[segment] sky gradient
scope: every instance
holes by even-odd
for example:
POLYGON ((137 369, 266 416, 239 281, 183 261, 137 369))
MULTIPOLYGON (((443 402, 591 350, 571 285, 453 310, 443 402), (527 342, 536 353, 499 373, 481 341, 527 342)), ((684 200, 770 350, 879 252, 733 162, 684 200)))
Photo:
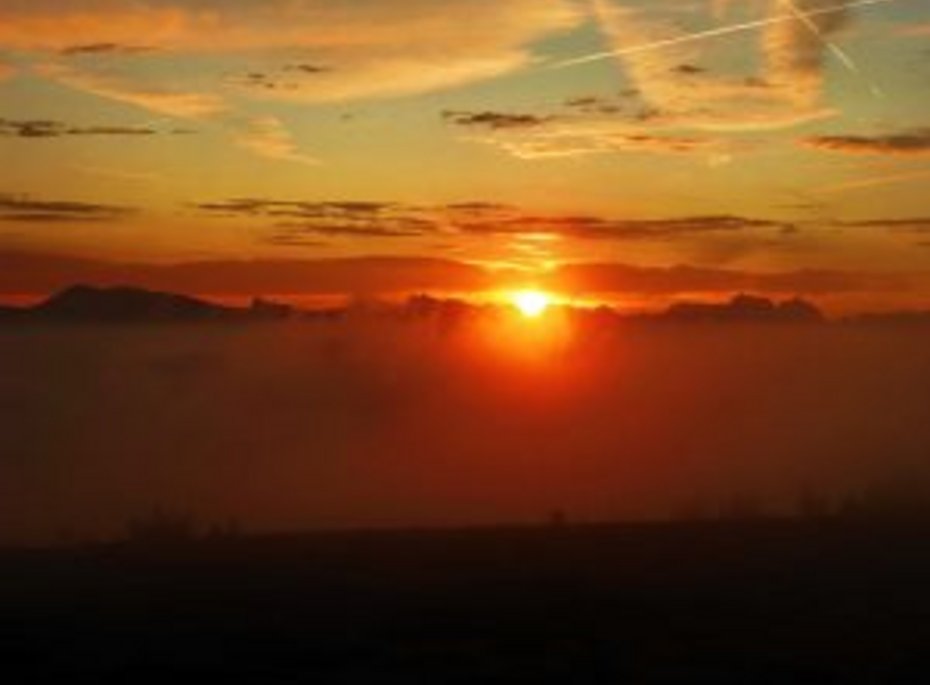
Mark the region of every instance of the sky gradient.
POLYGON ((721 296, 740 291, 811 296, 834 311, 930 306, 930 102, 930 5, 923 0, 495 0, 147 0, 4 0, 0 12, 0 297, 42 295, 74 281, 128 282, 217 296, 387 294, 420 290, 464 294, 532 284, 577 296, 637 307, 680 297, 721 296))

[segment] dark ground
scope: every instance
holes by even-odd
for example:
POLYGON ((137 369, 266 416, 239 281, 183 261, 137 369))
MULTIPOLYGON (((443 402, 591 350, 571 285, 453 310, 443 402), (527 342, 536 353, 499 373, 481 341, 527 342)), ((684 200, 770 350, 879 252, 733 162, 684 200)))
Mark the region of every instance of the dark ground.
POLYGON ((166 546, 112 545, 76 550, 4 553, 0 568, 0 662, 16 683, 48 682, 201 683, 220 681, 266 683, 464 683, 493 682, 622 683, 930 683, 930 527, 774 522, 555 527, 251 537, 166 546))

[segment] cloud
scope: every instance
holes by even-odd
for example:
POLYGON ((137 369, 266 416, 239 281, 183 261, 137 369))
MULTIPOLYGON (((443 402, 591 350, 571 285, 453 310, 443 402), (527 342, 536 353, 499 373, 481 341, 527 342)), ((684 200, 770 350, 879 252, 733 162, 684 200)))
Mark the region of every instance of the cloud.
POLYGON ((738 232, 757 229, 776 229, 781 231, 787 226, 784 222, 720 215, 657 219, 613 219, 589 216, 561 217, 518 216, 510 218, 491 218, 481 221, 461 222, 456 225, 463 231, 480 234, 552 234, 573 238, 593 240, 668 240, 698 234, 738 232))
MULTIPOLYGON (((602 0, 592 0, 592 6, 603 31, 646 107, 655 111, 651 124, 660 125, 725 130, 785 128, 835 115, 834 111, 819 104, 823 81, 823 59, 827 50, 824 41, 849 21, 845 0, 794 0, 800 12, 819 11, 809 20, 823 38, 816 37, 808 26, 798 20, 774 21, 765 29, 761 45, 765 63, 764 72, 751 78, 742 73, 717 73, 697 64, 706 53, 710 35, 703 41, 686 39, 700 35, 699 31, 683 28, 677 17, 665 15, 654 7, 635 8, 602 0), (651 45, 662 46, 655 49, 646 49, 651 45)), ((774 19, 787 16, 783 0, 770 0, 767 17, 774 19)))
POLYGON ((708 69, 692 64, 682 64, 674 67, 673 71, 678 74, 686 76, 692 76, 706 73, 708 69))
POLYGON ((244 74, 237 76, 231 80, 232 84, 245 88, 254 89, 263 89, 271 91, 282 89, 294 89, 293 85, 277 78, 272 74, 265 72, 251 71, 244 74))
POLYGON ((272 116, 251 118, 236 127, 235 141, 241 147, 265 158, 311 165, 315 165, 320 162, 311 156, 301 153, 291 134, 277 118, 272 116))
MULTIPOLYGON (((747 75, 743 69, 721 66, 708 41, 687 40, 700 32, 682 25, 681 8, 654 4, 635 6, 600 0, 592 0, 591 8, 632 85, 618 97, 584 95, 570 98, 564 103, 572 115, 556 116, 529 113, 511 114, 489 111, 444 113, 447 121, 485 130, 487 135, 474 138, 524 160, 618 153, 661 154, 707 153, 709 161, 731 153, 745 142, 731 144, 709 133, 782 129, 834 117, 839 111, 821 103, 828 41, 851 20, 846 0, 796 0, 797 11, 808 14, 807 23, 791 17, 783 0, 771 0, 764 15, 753 28, 762 29, 760 72, 747 75)), ((690 14, 700 16, 691 5, 690 14)), ((571 61, 554 66, 571 66, 571 61)))
POLYGON ((490 202, 465 202, 436 206, 422 206, 399 203, 370 201, 306 201, 259 198, 236 198, 217 202, 205 202, 193 206, 201 212, 214 217, 259 219, 274 228, 269 240, 279 245, 312 237, 401 238, 436 235, 485 236, 555 236, 580 240, 645 241, 664 241, 710 234, 729 234, 753 231, 775 231, 781 234, 795 227, 782 221, 727 215, 690 216, 655 219, 633 219, 584 215, 532 214, 513 206, 490 202))
POLYGON ((567 99, 564 103, 565 107, 578 111, 585 114, 599 115, 618 114, 624 111, 623 106, 606 97, 590 95, 592 96, 580 96, 567 99))
POLYGON ((440 231, 442 226, 441 210, 402 205, 397 203, 365 201, 341 201, 317 202, 245 198, 195 205, 196 209, 208 214, 221 217, 249 217, 262 218, 271 223, 273 232, 263 240, 268 243, 285 246, 318 245, 318 237, 357 238, 405 238, 427 235, 440 231))
POLYGON ((629 153, 684 154, 696 152, 710 151, 718 147, 719 142, 713 139, 690 136, 654 135, 635 132, 615 131, 608 127, 586 126, 577 128, 567 127, 556 131, 552 134, 522 141, 513 141, 504 147, 516 156, 525 159, 548 158, 607 153, 629 153))
POLYGON ((91 43, 89 44, 76 44, 61 49, 60 54, 67 56, 106 55, 135 55, 153 51, 153 48, 145 46, 113 43, 91 43))
POLYGON ((730 11, 730 7, 734 2, 734 0, 711 0, 711 10, 712 14, 716 19, 721 20, 725 18, 730 11))
POLYGON ((38 73, 68 87, 120 102, 132 105, 160 114, 182 119, 204 119, 219 114, 228 108, 221 96, 210 93, 184 92, 145 86, 127 79, 85 70, 81 70, 60 64, 47 64, 38 68, 38 73))
MULTIPOLYGON (((47 293, 78 283, 105 285, 131 285, 190 294, 223 294, 232 296, 272 294, 315 295, 376 294, 415 292, 476 292, 500 289, 508 277, 472 264, 450 260, 413 257, 383 256, 336 259, 287 259, 220 260, 166 264, 108 262, 39 253, 0 251, 0 294, 47 293)), ((570 264, 540 275, 539 284, 569 294, 634 295, 663 297, 701 294, 726 296, 739 292, 779 295, 821 295, 907 291, 912 284, 908 275, 820 270, 757 272, 684 266, 650 267, 613 262, 570 264)))
POLYGON ((240 295, 273 294, 372 294, 435 290, 458 292, 486 289, 492 283, 489 274, 479 267, 453 261, 418 257, 364 257, 344 259, 209 261, 157 265, 98 261, 65 256, 22 252, 0 252, 0 293, 48 293, 76 283, 111 285, 125 284, 183 293, 240 295))
POLYGON ((464 202, 451 203, 444 206, 444 209, 455 212, 476 213, 486 213, 497 212, 501 213, 517 211, 515 207, 511 205, 501 203, 482 201, 468 201, 464 202))
POLYGON ((272 235, 265 239, 265 242, 270 245, 291 248, 306 248, 321 249, 331 246, 326 240, 317 239, 296 233, 283 232, 283 233, 272 235))
POLYGON ((867 177, 821 187, 817 191, 823 193, 840 193, 855 190, 860 190, 902 183, 912 183, 930 177, 930 170, 922 169, 867 177))
POLYGON ((458 126, 486 128, 492 130, 529 128, 541 126, 553 120, 553 117, 526 114, 506 113, 490 111, 473 112, 463 111, 447 111, 440 113, 443 119, 458 126))
POLYGON ((893 218, 875 218, 866 220, 841 222, 837 224, 844 227, 877 228, 917 233, 930 233, 930 217, 919 217, 893 218))
MULTIPOLYGON (((103 125, 87 126, 71 125, 60 121, 50 120, 12 120, 0 118, 0 136, 38 139, 74 136, 117 136, 121 137, 144 136, 152 136, 161 132, 149 126, 103 125)), ((178 131, 168 131, 173 134, 178 131)))
POLYGON ((14 67, 1 61, 0 62, 0 82, 1 82, 12 77, 16 72, 14 67))
POLYGON ((287 72, 296 72, 304 74, 320 74, 332 71, 331 67, 318 64, 301 63, 299 64, 294 64, 284 65, 286 66, 282 69, 287 72))
POLYGON ((81 36, 83 46, 135 46, 143 35, 146 44, 162 53, 217 54, 237 53, 261 59, 262 65, 279 59, 282 69, 273 70, 257 89, 242 83, 242 90, 260 98, 274 97, 307 102, 325 102, 406 95, 455 86, 499 76, 532 63, 532 45, 547 36, 577 26, 584 17, 572 0, 511 0, 499 4, 485 0, 394 0, 390 3, 301 0, 266 0, 261 3, 223 0, 176 0, 170 3, 126 3, 121 0, 104 0, 63 6, 55 0, 35 0, 31 2, 5 2, 0 9, 0 47, 21 52, 50 51, 57 53, 75 47, 74 36, 81 36), (326 71, 285 69, 295 64, 326 65, 326 71), (280 82, 287 87, 265 87, 271 82, 280 82))
MULTIPOLYGON (((310 77, 329 73, 333 71, 331 67, 320 64, 306 63, 297 63, 293 64, 284 64, 273 69, 263 71, 255 70, 234 76, 230 81, 232 85, 242 88, 268 91, 289 92, 299 91, 302 86, 301 81, 310 77)), ((302 85, 307 85, 305 80, 302 85)))
POLYGON ((371 238, 402 238, 423 236, 432 231, 434 226, 430 221, 410 219, 411 220, 396 220, 388 222, 341 222, 331 221, 281 222, 276 225, 278 231, 267 239, 268 242, 280 244, 296 244, 296 241, 304 241, 308 235, 316 235, 328 237, 371 238))
POLYGON ((494 146, 519 159, 531 160, 573 157, 600 154, 633 153, 666 154, 713 153, 726 147, 720 139, 704 135, 684 135, 668 133, 655 133, 638 123, 600 117, 567 118, 542 120, 536 123, 520 126, 515 125, 507 126, 493 125, 488 122, 475 122, 472 127, 483 125, 489 131, 469 138, 474 141, 494 146))
POLYGON ((850 23, 852 15, 848 6, 851 0, 792 0, 789 5, 783 0, 772 0, 772 14, 785 13, 791 7, 799 14, 815 13, 806 20, 785 21, 772 24, 765 34, 765 48, 768 65, 767 78, 784 92, 790 95, 798 105, 809 104, 817 99, 823 86, 825 57, 828 53, 827 41, 835 34, 850 23))
POLYGON ((479 0, 452 0, 441 5, 421 0, 399 0, 386 7, 373 3, 320 3, 307 0, 273 0, 261 4, 204 0, 174 3, 170 7, 103 0, 77 10, 41 0, 28 6, 18 4, 0 8, 0 47, 23 51, 49 51, 70 57, 87 57, 77 65, 60 61, 38 65, 33 71, 64 86, 164 115, 192 119, 213 119, 230 128, 235 143, 260 155, 280 160, 313 163, 315 159, 299 151, 280 121, 267 115, 241 120, 230 114, 235 95, 264 99, 283 99, 315 103, 413 94, 498 76, 533 62, 532 43, 552 33, 576 26, 582 17, 571 0, 518 0, 497 4, 479 0), (261 67, 236 75, 208 75, 187 89, 161 75, 169 70, 154 68, 181 52, 208 56, 212 64, 224 58, 236 67, 251 60, 261 67), (145 36, 145 46, 152 52, 142 64, 122 62, 116 72, 107 57, 140 52, 139 36, 145 36))
MULTIPOLYGON (((259 84, 258 96, 305 102, 329 102, 403 96, 459 86, 500 76, 533 63, 532 44, 554 33, 578 26, 582 16, 571 0, 511 0, 505 3, 491 3, 484 0, 451 0, 441 3, 418 0, 397 0, 385 5, 350 3, 312 4, 316 17, 301 30, 300 45, 319 62, 331 68, 323 70, 280 72, 259 84), (316 26, 327 26, 327 32, 317 32, 316 26)), ((301 3, 309 9, 312 3, 301 3)))
POLYGON ((236 198, 217 202, 208 202, 197 204, 195 208, 207 213, 222 216, 262 216, 274 218, 303 219, 333 219, 344 220, 361 218, 365 220, 382 217, 403 207, 397 203, 370 201, 312 201, 284 200, 264 198, 236 198))
POLYGON ((104 179, 110 182, 114 181, 137 184, 144 184, 148 186, 164 183, 167 179, 165 175, 151 171, 131 171, 124 169, 82 164, 75 164, 70 167, 76 172, 85 175, 104 179))
POLYGON ((930 22, 925 23, 919 23, 901 26, 897 32, 900 35, 912 37, 926 37, 930 36, 930 22))
POLYGON ((566 291, 584 293, 623 293, 641 295, 666 295, 748 292, 772 294, 824 295, 863 292, 906 290, 910 284, 906 277, 886 274, 819 270, 802 270, 770 273, 696 267, 684 265, 669 267, 645 267, 613 263, 598 264, 580 264, 564 266, 553 275, 553 282, 566 291))
POLYGON ((668 153, 688 153, 708 150, 718 146, 719 141, 706 137, 648 133, 641 123, 650 117, 647 113, 639 113, 634 116, 635 122, 601 116, 620 111, 599 98, 584 97, 567 101, 567 106, 581 112, 584 116, 563 116, 487 111, 443 111, 440 116, 447 122, 468 129, 482 130, 488 134, 472 139, 497 147, 514 156, 523 159, 557 158, 594 154, 625 152, 668 153))
MULTIPOLYGON (((246 118, 237 117, 230 113, 227 101, 218 94, 149 89, 127 81, 124 77, 114 77, 59 64, 47 64, 40 67, 40 72, 64 85, 109 99, 130 104, 155 113, 183 119, 210 120, 227 129, 236 145, 263 158, 310 165, 317 165, 320 160, 300 151, 291 133, 278 118, 269 115, 246 118)), ((60 135, 128 135, 134 132, 141 135, 145 129, 97 127, 93 128, 74 128, 60 135)), ((48 126, 19 127, 20 135, 39 137, 55 135, 60 132, 53 122, 40 122, 48 126)), ((175 133, 186 133, 190 131, 175 129, 175 133)))
POLYGON ((119 219, 132 212, 130 208, 104 204, 71 201, 36 199, 24 195, 0 194, 0 221, 13 222, 45 223, 68 222, 111 221, 119 219))
POLYGON ((820 136, 807 138, 802 141, 805 146, 812 148, 829 151, 852 154, 921 156, 930 154, 930 128, 919 128, 911 131, 872 136, 856 135, 842 135, 820 136))
POLYGON ((549 31, 575 24, 581 17, 569 2, 557 1, 541 3, 531 0, 511 0, 506 8, 480 0, 448 0, 438 9, 434 3, 421 0, 398 0, 389 6, 374 4, 361 6, 352 0, 321 3, 314 0, 267 0, 259 5, 241 0, 177 0, 171 3, 126 3, 121 0, 96 0, 78 7, 62 5, 58 0, 32 0, 28 3, 14 0, 0 8, 0 42, 10 48, 24 50, 63 49, 74 46, 74 36, 81 35, 87 45, 134 45, 136 36, 146 35, 148 44, 162 48, 193 53, 272 49, 278 48, 314 50, 351 47, 359 45, 407 47, 413 34, 426 43, 460 42, 522 44, 542 30, 549 31))
POLYGON ((518 51, 498 56, 452 59, 397 56, 389 59, 344 57, 340 61, 338 70, 320 73, 291 73, 283 77, 265 73, 261 79, 238 79, 240 93, 260 99, 280 100, 312 104, 403 97, 461 86, 494 78, 526 66, 530 61, 529 54, 518 51))

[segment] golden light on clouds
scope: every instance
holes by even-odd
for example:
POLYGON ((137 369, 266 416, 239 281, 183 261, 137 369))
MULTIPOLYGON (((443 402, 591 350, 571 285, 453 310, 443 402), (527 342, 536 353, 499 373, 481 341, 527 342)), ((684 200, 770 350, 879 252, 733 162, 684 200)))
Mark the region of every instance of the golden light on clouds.
POLYGON ((926 60, 930 4, 913 0, 508 0, 397 0, 362 3, 345 0, 177 0, 131 4, 116 0, 0 2, 0 155, 7 163, 0 171, 0 259, 20 265, 47 260, 53 271, 23 268, 0 295, 48 294, 35 273, 57 288, 88 272, 135 284, 214 294, 350 296, 412 292, 496 299, 538 319, 552 302, 527 293, 512 304, 500 291, 529 283, 567 295, 613 302, 647 298, 728 297, 741 290, 834 300, 867 294, 897 308, 930 288, 873 288, 876 277, 923 284, 930 270, 925 183, 928 150, 926 60), (583 275, 572 291, 546 275, 559 269, 583 275), (177 265, 159 276, 156 265, 177 265))

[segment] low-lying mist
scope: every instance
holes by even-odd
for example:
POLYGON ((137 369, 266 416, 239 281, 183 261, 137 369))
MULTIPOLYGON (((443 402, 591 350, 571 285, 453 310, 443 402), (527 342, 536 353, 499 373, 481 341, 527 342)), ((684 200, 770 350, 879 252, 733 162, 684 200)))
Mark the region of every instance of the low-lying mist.
POLYGON ((187 513, 204 523, 237 519, 250 530, 539 522, 558 509, 578 521, 667 517, 675 512, 709 510, 739 498, 771 511, 789 511, 805 492, 836 500, 890 478, 911 481, 930 472, 930 329, 841 325, 585 323, 563 319, 554 314, 536 322, 490 317, 452 328, 431 320, 407 321, 372 315, 322 322, 111 326, 27 325, 0 330, 0 542, 91 540, 124 536, 127 521, 156 507, 187 513))

